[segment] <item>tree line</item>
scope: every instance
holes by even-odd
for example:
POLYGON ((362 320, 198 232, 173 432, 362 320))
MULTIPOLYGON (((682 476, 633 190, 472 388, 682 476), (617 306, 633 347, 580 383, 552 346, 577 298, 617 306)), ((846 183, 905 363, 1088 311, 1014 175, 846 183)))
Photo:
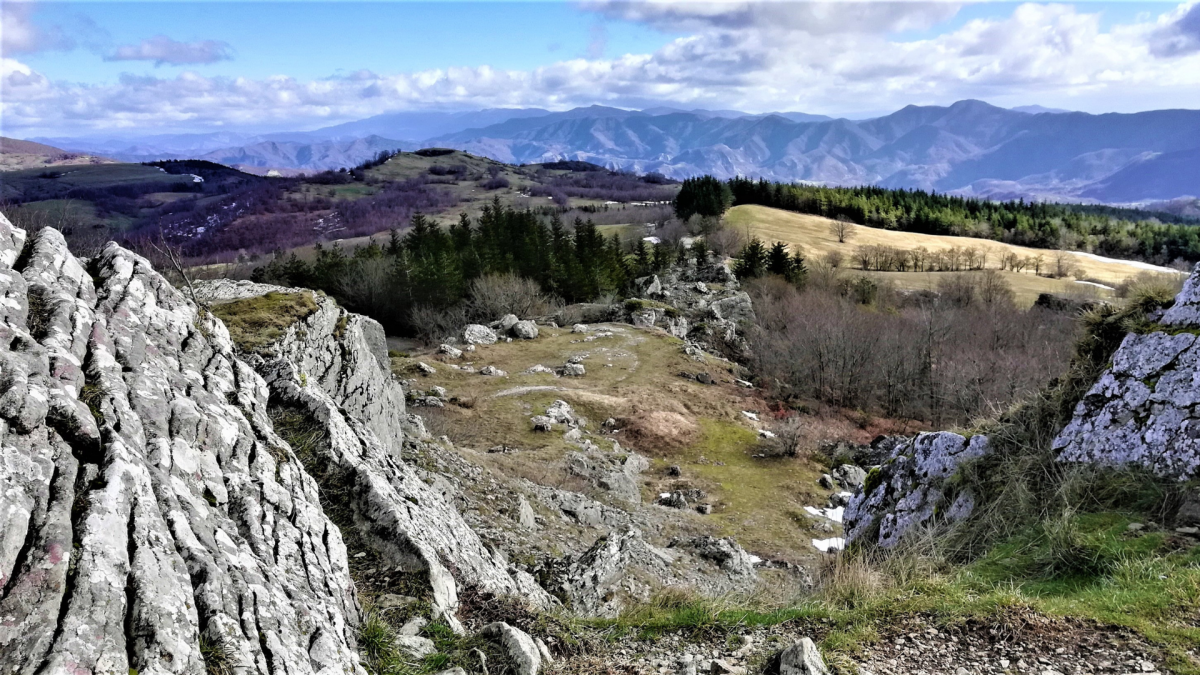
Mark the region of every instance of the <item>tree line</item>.
POLYGON ((676 200, 676 212, 682 218, 694 213, 722 212, 729 206, 753 204, 828 217, 879 228, 927 234, 975 237, 1037 248, 1083 250, 1113 257, 1144 260, 1165 264, 1178 260, 1193 262, 1200 260, 1200 228, 1193 222, 1166 214, 1150 214, 1131 209, 1022 201, 994 201, 912 190, 871 187, 826 187, 737 178, 724 182, 708 176, 685 181, 676 200))
POLYGON ((591 221, 577 220, 567 226, 556 215, 544 220, 532 211, 504 206, 495 198, 475 220, 463 213, 458 222, 445 229, 421 214, 415 214, 404 234, 393 230, 387 243, 371 243, 348 252, 337 246, 319 246, 314 260, 308 262, 294 255, 279 255, 253 272, 255 281, 323 290, 353 310, 372 316, 392 332, 411 334, 419 328, 413 319, 414 311, 442 310, 458 305, 469 297, 473 282, 486 278, 512 277, 532 281, 546 296, 570 303, 591 301, 606 295, 618 295, 628 292, 635 278, 663 270, 690 255, 704 255, 703 243, 690 249, 663 244, 654 245, 641 240, 627 246, 616 235, 605 238, 591 221))

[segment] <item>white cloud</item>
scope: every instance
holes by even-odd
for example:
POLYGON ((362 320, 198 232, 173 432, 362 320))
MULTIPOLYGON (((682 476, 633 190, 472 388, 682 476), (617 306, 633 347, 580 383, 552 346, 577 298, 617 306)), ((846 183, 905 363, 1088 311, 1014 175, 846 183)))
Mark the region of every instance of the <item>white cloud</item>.
POLYGON ((58 26, 46 27, 40 26, 32 20, 34 4, 25 2, 0 2, 0 54, 10 57, 15 55, 28 54, 49 50, 74 48, 75 44, 58 26))
POLYGON ((188 43, 177 41, 163 35, 157 35, 136 45, 123 45, 118 47, 104 59, 111 61, 153 61, 156 66, 167 65, 184 65, 207 64, 232 58, 232 49, 229 44, 221 41, 207 40, 188 43))
MULTIPOLYGON (((26 134, 123 128, 200 130, 213 127, 304 128, 403 109, 538 106, 559 109, 596 103, 633 107, 666 103, 756 111, 795 110, 840 114, 863 110, 884 111, 910 104, 948 103, 963 98, 982 98, 1005 106, 1034 102, 1073 109, 1099 108, 1200 107, 1200 50, 1172 49, 1170 58, 1161 58, 1162 31, 1186 31, 1195 8, 1182 7, 1164 17, 1103 29, 1098 15, 1064 5, 1024 4, 999 18, 973 21, 930 39, 903 41, 885 32, 833 32, 831 20, 822 31, 793 30, 781 38, 778 27, 756 20, 737 28, 699 24, 694 33, 671 41, 653 54, 630 54, 615 58, 566 60, 529 70, 501 70, 486 66, 391 74, 367 72, 307 81, 281 76, 259 79, 202 76, 188 71, 173 78, 125 75, 117 82, 98 86, 51 81, 17 61, 4 62, 0 109, 8 133, 24 129, 26 134)), ((879 25, 897 26, 898 9, 883 7, 879 25)))
POLYGON ((959 10, 961 2, 849 2, 739 1, 710 2, 694 0, 586 0, 583 7, 615 19, 644 23, 663 30, 676 31, 694 31, 710 29, 733 30, 754 29, 776 31, 796 31, 816 35, 851 33, 883 33, 926 28, 953 17, 959 10))

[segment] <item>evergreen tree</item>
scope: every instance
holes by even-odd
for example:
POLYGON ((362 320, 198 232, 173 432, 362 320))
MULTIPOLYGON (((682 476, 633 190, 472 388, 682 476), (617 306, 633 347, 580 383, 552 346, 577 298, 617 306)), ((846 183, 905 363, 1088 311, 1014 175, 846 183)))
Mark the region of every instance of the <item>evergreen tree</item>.
POLYGON ((763 276, 767 270, 768 251, 759 239, 755 238, 743 247, 734 266, 733 270, 739 279, 755 278, 763 276))
POLYGON ((711 176, 685 179, 674 201, 675 215, 683 221, 694 215, 706 217, 719 217, 728 209, 732 202, 732 192, 730 186, 711 176))
POLYGON ((767 258, 767 273, 787 278, 790 274, 791 270, 791 260, 785 244, 782 242, 777 242, 770 248, 767 258))

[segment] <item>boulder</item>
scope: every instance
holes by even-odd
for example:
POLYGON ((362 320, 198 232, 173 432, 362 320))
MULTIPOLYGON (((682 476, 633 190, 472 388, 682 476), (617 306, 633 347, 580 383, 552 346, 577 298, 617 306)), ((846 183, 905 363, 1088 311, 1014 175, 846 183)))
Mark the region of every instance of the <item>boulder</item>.
POLYGON ((499 321, 496 325, 500 333, 507 333, 511 331, 515 325, 519 323, 519 318, 513 314, 507 314, 499 320, 499 321))
POLYGON ((1193 489, 1184 499, 1182 504, 1177 512, 1175 519, 1176 526, 1181 527, 1200 527, 1200 489, 1193 489))
POLYGON ((832 476, 839 486, 847 490, 855 490, 863 485, 866 478, 867 472, 861 467, 849 464, 844 464, 833 469, 832 476))
POLYGON ((498 339, 496 332, 489 327, 477 324, 470 324, 464 328, 463 335, 463 341, 470 345, 488 345, 496 343, 498 339))
POLYGON ((576 419, 574 411, 568 403, 562 400, 555 400, 546 408, 546 417, 555 422, 572 426, 576 425, 576 419))
POLYGON ((439 353, 444 355, 448 358, 455 359, 461 358, 463 354, 462 350, 459 349, 448 344, 442 344, 439 348, 439 353))
POLYGON ((491 365, 489 365, 480 369, 479 374, 486 376, 502 377, 507 376, 507 372, 491 365))
POLYGON ((768 662, 764 672, 770 675, 829 675, 829 671, 824 662, 819 650, 810 638, 804 637, 790 647, 776 655, 768 662))
POLYGON ((532 320, 524 320, 515 323, 510 330, 513 336, 522 339, 534 339, 538 337, 539 331, 537 325, 532 320))
POLYGON ((581 377, 586 374, 586 370, 582 363, 568 363, 563 366, 562 372, 563 376, 572 377, 581 377))
POLYGON ((732 538, 716 538, 709 536, 702 536, 697 538, 676 540, 669 545, 673 548, 682 548, 690 551, 699 557, 714 563, 732 576, 754 577, 754 558, 737 544, 732 538))
POLYGON ((542 665, 542 659, 541 652, 533 638, 526 633, 504 622, 494 622, 485 626, 480 632, 481 636, 498 642, 505 650, 514 666, 516 675, 537 675, 542 665))
POLYGON ((589 327, 584 324, 577 324, 579 323, 573 325, 572 329, 572 333, 577 334, 585 334, 589 331, 589 327))

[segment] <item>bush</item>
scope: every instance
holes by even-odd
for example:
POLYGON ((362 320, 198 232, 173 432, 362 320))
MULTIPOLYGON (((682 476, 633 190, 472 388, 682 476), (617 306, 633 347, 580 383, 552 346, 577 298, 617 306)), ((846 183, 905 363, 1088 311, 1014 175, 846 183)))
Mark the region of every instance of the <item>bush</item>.
POLYGON ((548 315, 556 311, 558 304, 553 297, 543 292, 537 282, 512 274, 491 274, 477 278, 470 283, 466 303, 469 314, 475 319, 482 321, 494 321, 507 314, 513 314, 521 318, 527 318, 548 315))
POLYGON ((510 183, 508 179, 502 176, 494 176, 479 184, 484 190, 495 190, 509 187, 510 183))

